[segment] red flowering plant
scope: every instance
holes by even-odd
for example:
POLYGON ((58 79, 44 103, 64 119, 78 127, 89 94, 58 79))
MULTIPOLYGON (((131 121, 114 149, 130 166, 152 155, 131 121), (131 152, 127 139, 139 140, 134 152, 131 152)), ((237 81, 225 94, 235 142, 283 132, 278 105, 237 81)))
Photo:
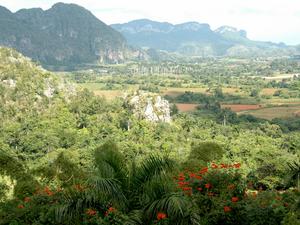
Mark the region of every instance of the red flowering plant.
POLYGON ((176 177, 177 187, 185 195, 189 196, 194 199, 203 214, 200 216, 204 216, 217 213, 226 217, 232 217, 229 215, 235 213, 237 208, 241 207, 240 201, 243 200, 246 189, 246 185, 243 181, 241 174, 239 173, 240 163, 224 164, 209 163, 209 165, 193 172, 189 171, 182 172, 176 177))
POLYGON ((299 192, 294 192, 291 190, 279 191, 270 190, 266 191, 247 191, 247 198, 244 198, 244 204, 248 207, 245 207, 245 213, 246 217, 244 218, 249 221, 253 221, 257 219, 257 215, 260 215, 263 224, 275 224, 283 219, 286 214, 294 207, 299 204, 300 194, 299 192))
POLYGON ((90 225, 110 224, 122 225, 124 221, 125 218, 126 220, 126 216, 116 208, 112 206, 108 205, 98 205, 97 207, 89 208, 85 209, 82 215, 83 224, 90 225))
POLYGON ((225 164, 221 164, 211 163, 209 166, 201 168, 201 169, 195 172, 188 171, 182 172, 175 178, 177 183, 177 188, 181 190, 186 194, 191 196, 197 194, 213 196, 219 196, 225 194, 231 197, 229 198, 236 197, 234 200, 235 202, 239 201, 236 199, 243 197, 245 190, 246 186, 242 181, 241 176, 237 170, 241 167, 241 163, 225 164))
POLYGON ((169 220, 167 214, 164 212, 158 212, 156 216, 156 221, 155 219, 154 224, 164 225, 168 225, 169 224, 169 220))

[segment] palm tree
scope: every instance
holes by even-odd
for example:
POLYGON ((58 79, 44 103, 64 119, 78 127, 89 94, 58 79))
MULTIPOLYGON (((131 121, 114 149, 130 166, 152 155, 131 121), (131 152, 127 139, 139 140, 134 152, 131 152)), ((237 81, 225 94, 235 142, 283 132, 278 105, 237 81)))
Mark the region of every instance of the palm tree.
POLYGON ((173 160, 152 155, 144 160, 140 165, 136 165, 135 162, 127 162, 116 146, 113 142, 107 142, 95 151, 94 167, 85 181, 84 186, 87 187, 84 191, 70 191, 65 194, 64 203, 57 208, 56 215, 59 222, 76 224, 73 222, 79 218, 86 208, 96 208, 104 211, 109 207, 113 207, 128 216, 122 220, 122 224, 153 224, 158 212, 165 212, 168 218, 169 224, 198 224, 199 219, 196 212, 191 211, 190 201, 181 193, 176 192, 171 176, 172 173, 175 168, 175 164, 173 160))

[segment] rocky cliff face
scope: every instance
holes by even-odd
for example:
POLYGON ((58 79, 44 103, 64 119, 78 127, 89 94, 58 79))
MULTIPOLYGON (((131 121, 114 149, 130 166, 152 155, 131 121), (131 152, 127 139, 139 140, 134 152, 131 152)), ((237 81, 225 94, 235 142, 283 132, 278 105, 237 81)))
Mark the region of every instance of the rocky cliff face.
POLYGON ((127 101, 129 105, 130 105, 135 116, 140 119, 144 119, 153 122, 171 122, 170 110, 170 106, 168 101, 157 95, 144 92, 138 92, 140 93, 136 93, 132 96, 126 98, 127 101))
POLYGON ((0 45, 11 47, 16 49, 25 55, 46 65, 50 65, 65 66, 78 64, 104 62, 111 63, 117 63, 125 60, 128 49, 125 40, 121 34, 108 26, 98 19, 90 12, 80 6, 73 4, 56 3, 51 9, 44 11, 41 9, 23 9, 15 13, 13 13, 3 7, 0 7, 0 45))

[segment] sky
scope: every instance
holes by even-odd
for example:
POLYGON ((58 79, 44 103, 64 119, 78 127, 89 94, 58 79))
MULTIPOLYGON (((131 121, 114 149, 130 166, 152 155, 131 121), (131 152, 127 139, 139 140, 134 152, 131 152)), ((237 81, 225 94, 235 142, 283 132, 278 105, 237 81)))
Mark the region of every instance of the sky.
MULTIPOLYGON (((61 0, 61 2, 78 4, 88 9, 101 20, 107 24, 127 22, 136 19, 146 18, 163 22, 169 22, 175 24, 191 21, 210 24, 211 28, 215 29, 223 25, 227 25, 246 30, 250 39, 263 41, 284 42, 288 44, 300 44, 300 0, 61 0)), ((60 0, 0 0, 0 5, 5 7, 14 12, 22 8, 29 8, 38 7, 47 9, 60 0)))

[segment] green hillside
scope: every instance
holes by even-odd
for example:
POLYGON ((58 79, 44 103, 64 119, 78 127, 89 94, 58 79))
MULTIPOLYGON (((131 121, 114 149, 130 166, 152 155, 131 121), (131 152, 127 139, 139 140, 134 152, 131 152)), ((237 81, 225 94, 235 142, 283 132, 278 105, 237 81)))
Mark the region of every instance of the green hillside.
MULTIPOLYGON (((14 50, 0 47, 0 218, 0 224, 60 224, 64 225, 85 224, 152 225, 156 224, 173 225, 201 224, 208 225, 266 224, 273 225, 282 225, 299 224, 299 154, 299 132, 290 132, 284 133, 280 126, 258 119, 234 121, 234 114, 220 109, 215 101, 223 95, 220 89, 210 96, 207 111, 210 117, 200 113, 179 113, 172 110, 172 118, 168 122, 150 121, 136 115, 133 110, 137 110, 139 95, 133 95, 131 99, 117 98, 109 101, 86 90, 75 90, 73 85, 42 69, 14 50), (226 124, 214 119, 214 111, 230 116, 226 124)), ((196 100, 204 96, 199 94, 194 96, 196 100)), ((167 108, 167 102, 158 100, 167 108)), ((150 94, 146 99, 151 105, 150 94)))

